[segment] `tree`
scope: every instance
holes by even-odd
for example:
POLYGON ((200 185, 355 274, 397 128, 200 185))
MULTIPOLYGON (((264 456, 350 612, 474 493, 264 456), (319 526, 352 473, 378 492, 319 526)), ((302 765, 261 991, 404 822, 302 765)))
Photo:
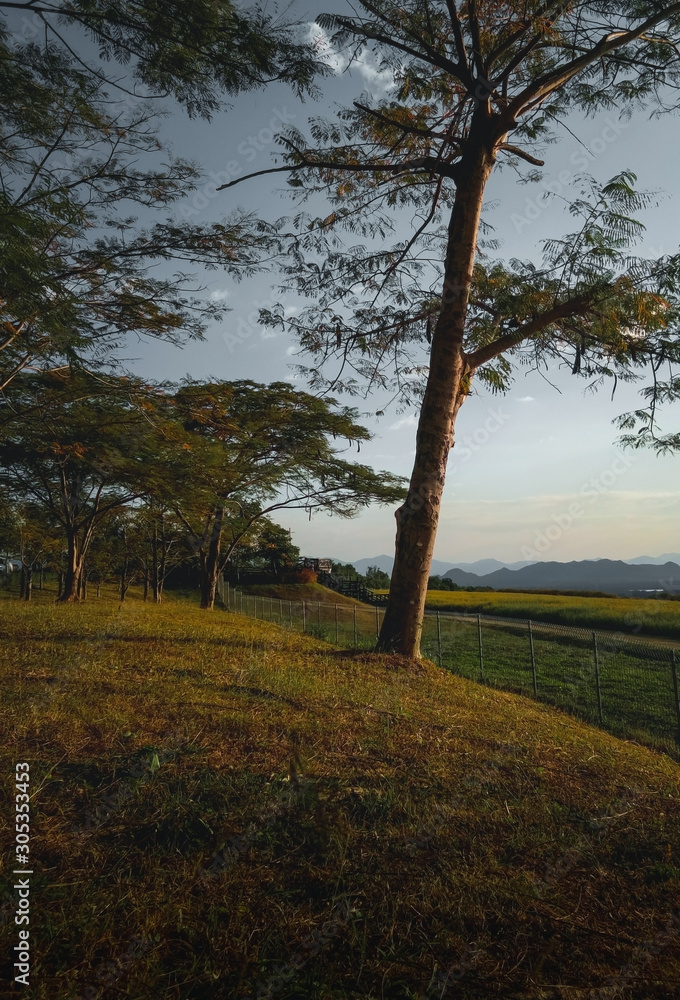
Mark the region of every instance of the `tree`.
MULTIPOLYGON (((427 583, 456 418, 476 376, 500 391, 507 383, 514 359, 569 355, 575 373, 628 377, 637 361, 658 361, 664 348, 661 332, 675 308, 663 291, 668 265, 626 260, 638 229, 629 213, 643 204, 626 173, 576 201, 581 226, 571 239, 547 244, 544 264, 491 264, 480 250, 481 215, 487 183, 498 161, 541 168, 540 153, 568 112, 615 108, 628 112, 648 101, 659 111, 673 110, 680 71, 675 49, 680 39, 680 3, 600 3, 478 3, 474 0, 407 0, 399 3, 363 1, 356 15, 324 15, 317 23, 353 57, 369 47, 377 53, 383 69, 392 71, 395 86, 387 98, 357 100, 334 121, 313 120, 310 139, 290 127, 282 137, 283 164, 262 172, 285 172, 304 198, 323 191, 333 208, 324 219, 299 215, 300 239, 287 273, 302 293, 319 299, 314 306, 288 323, 317 362, 310 372, 314 387, 329 384, 322 367, 335 357, 339 367, 330 380, 335 387, 357 392, 362 380, 394 390, 421 403, 414 466, 406 502, 398 509, 395 562, 379 648, 418 657, 427 583), (412 212, 410 236, 388 242, 395 227, 393 212, 412 212), (368 241, 345 248, 343 231, 368 241), (418 349, 429 342, 429 358, 418 349)), ((666 337, 677 361, 678 337, 666 337)), ((274 310, 267 319, 283 322, 274 310)))
POLYGON ((60 602, 71 602, 79 599, 85 558, 95 531, 108 519, 148 491, 149 486, 160 473, 154 460, 157 450, 154 427, 143 415, 149 404, 150 390, 141 383, 124 378, 109 381, 107 395, 101 380, 78 372, 38 375, 22 380, 21 391, 17 388, 12 397, 13 420, 6 421, 4 437, 0 438, 0 462, 4 491, 17 504, 39 505, 62 531, 67 545, 66 571, 60 602))
POLYGON ((168 156, 164 163, 156 129, 157 112, 148 107, 121 106, 112 101, 99 80, 86 74, 73 56, 51 45, 18 44, 0 35, 0 160, 2 167, 0 206, 0 390, 23 371, 79 365, 101 366, 130 334, 179 342, 186 338, 201 337, 207 322, 223 315, 217 304, 191 294, 192 278, 182 270, 169 271, 188 262, 210 268, 221 267, 236 277, 252 272, 275 245, 272 232, 242 213, 215 225, 177 225, 170 219, 140 225, 130 211, 161 212, 195 188, 199 175, 193 164, 168 156))
POLYGON ((261 566, 273 574, 278 575, 285 569, 292 569, 298 562, 300 555, 300 548, 293 544, 290 530, 282 527, 268 518, 264 517, 258 521, 258 533, 250 549, 248 563, 254 566, 261 566))
POLYGON ((229 0, 168 0, 159 5, 120 0, 114 4, 100 0, 32 0, 28 3, 0 2, 0 9, 16 15, 17 10, 24 15, 19 27, 22 38, 58 52, 73 54, 86 84, 105 79, 109 85, 138 99, 172 96, 187 108, 189 114, 207 118, 223 104, 223 93, 232 95, 275 81, 288 82, 300 96, 313 87, 315 76, 326 71, 313 48, 299 39, 299 25, 257 6, 241 11, 229 0), (100 60, 87 60, 74 52, 82 47, 83 33, 95 44, 100 60), (123 79, 110 71, 116 65, 126 67, 123 79))
POLYGON ((319 510, 349 518, 371 503, 391 503, 403 497, 402 480, 386 472, 377 473, 368 467, 342 459, 328 438, 341 438, 358 444, 370 437, 368 430, 356 423, 356 411, 297 390, 286 383, 261 384, 245 381, 183 384, 172 399, 176 418, 184 428, 185 438, 176 453, 173 476, 176 492, 176 512, 192 534, 201 565, 202 587, 201 607, 213 608, 218 576, 237 548, 261 520, 282 509, 306 509, 310 514, 319 510))
POLYGON ((377 566, 368 566, 365 576, 365 584, 368 589, 388 589, 390 584, 390 575, 383 571, 377 566))

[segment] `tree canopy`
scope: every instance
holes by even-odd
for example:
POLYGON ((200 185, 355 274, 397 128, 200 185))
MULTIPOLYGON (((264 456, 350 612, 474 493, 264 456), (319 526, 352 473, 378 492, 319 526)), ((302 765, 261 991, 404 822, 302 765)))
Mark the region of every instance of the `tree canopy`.
POLYGON ((5 34, 0 35, 0 344, 0 389, 21 372, 70 364, 100 365, 112 359, 114 350, 131 334, 177 341, 202 336, 206 323, 222 315, 218 304, 194 295, 195 281, 185 266, 219 267, 237 278, 252 272, 274 246, 271 230, 240 212, 223 222, 209 225, 178 225, 170 218, 154 218, 195 187, 199 174, 195 165, 163 153, 157 137, 157 113, 150 107, 113 102, 101 81, 85 73, 74 56, 52 44, 19 44, 5 34), (147 217, 143 224, 135 217, 139 211, 147 217))
POLYGON ((121 594, 125 594, 128 573, 142 550, 148 553, 148 577, 157 598, 168 570, 172 546, 200 559, 203 606, 213 607, 218 576, 238 546, 245 543, 270 547, 270 558, 284 559, 290 547, 270 518, 277 510, 301 508, 350 518, 371 503, 395 503, 404 497, 404 483, 397 477, 344 459, 339 441, 356 442, 370 438, 354 410, 279 383, 264 385, 247 381, 153 385, 124 376, 99 377, 78 369, 68 372, 35 374, 14 383, 0 441, 0 466, 5 503, 11 505, 15 519, 19 511, 31 510, 36 532, 55 527, 67 553, 62 601, 78 600, 82 587, 83 569, 93 539, 98 539, 98 561, 105 566, 108 552, 121 569, 121 594))
POLYGON ((380 646, 417 657, 428 576, 456 417, 476 376, 497 389, 506 388, 513 360, 526 356, 535 363, 557 356, 586 376, 632 377, 638 364, 678 363, 675 291, 676 256, 655 262, 635 259, 632 248, 641 229, 634 216, 646 203, 625 170, 603 186, 586 181, 572 208, 579 228, 567 239, 548 241, 542 261, 521 262, 492 259, 482 214, 487 183, 496 165, 504 163, 529 177, 544 165, 543 151, 557 136, 567 114, 616 109, 627 115, 646 104, 658 115, 678 108, 680 5, 650 3, 508 3, 442 0, 373 3, 367 0, 349 14, 328 14, 317 19, 329 42, 353 59, 370 48, 395 83, 383 97, 361 96, 332 119, 312 119, 308 133, 288 126, 281 138, 281 164, 258 173, 283 173, 302 200, 324 194, 330 211, 318 216, 302 211, 296 218, 300 238, 285 279, 314 302, 302 315, 288 319, 273 309, 266 318, 295 330, 314 363, 308 372, 314 385, 357 391, 367 384, 386 387, 421 406, 410 494, 397 516, 396 560, 380 646), (408 220, 412 233, 403 239, 398 228, 408 220))

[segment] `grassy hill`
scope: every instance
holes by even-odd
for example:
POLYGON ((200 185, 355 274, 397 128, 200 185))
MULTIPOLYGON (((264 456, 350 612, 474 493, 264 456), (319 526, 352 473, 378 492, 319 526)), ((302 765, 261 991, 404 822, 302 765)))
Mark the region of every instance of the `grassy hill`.
MULTIPOLYGON (((6 790, 16 761, 29 761, 32 781, 31 1000, 124 997, 198 1000, 334 998, 498 998, 524 1000, 626 996, 631 1000, 676 997, 680 978, 680 765, 649 750, 626 743, 539 704, 395 657, 337 652, 322 642, 224 612, 207 613, 178 600, 156 607, 106 598, 73 607, 0 601, 3 767, 6 790)), ((0 931, 6 956, 17 941, 9 890, 5 890, 0 931)), ((10 831, 2 829, 5 868, 14 866, 10 831)))
POLYGON ((427 606, 433 610, 447 610, 496 615, 616 631, 643 636, 662 636, 680 639, 680 601, 607 597, 577 597, 544 594, 460 591, 428 591, 427 606))

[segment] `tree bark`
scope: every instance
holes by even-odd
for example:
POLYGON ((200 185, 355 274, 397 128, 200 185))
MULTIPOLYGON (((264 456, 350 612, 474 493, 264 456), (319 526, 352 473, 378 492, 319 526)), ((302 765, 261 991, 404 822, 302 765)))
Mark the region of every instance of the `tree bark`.
POLYGON ((24 601, 30 601, 32 596, 33 568, 30 564, 25 567, 24 592, 24 601))
POLYGON ((82 569, 82 558, 79 552, 76 532, 67 527, 67 560, 62 589, 58 599, 60 603, 77 602, 79 595, 80 576, 82 569))
POLYGON ((120 589, 119 596, 121 602, 124 602, 129 585, 128 578, 128 560, 126 556, 123 561, 120 577, 120 589))
POLYGON ((215 511, 209 545, 204 557, 201 561, 202 576, 201 597, 201 608, 210 610, 214 608, 219 570, 220 551, 224 512, 224 507, 218 507, 215 511))
POLYGON ((387 607, 377 646, 379 651, 397 652, 413 659, 419 658, 426 596, 449 454, 453 446, 455 419, 467 393, 465 352, 463 348, 466 313, 473 272, 478 232, 485 187, 495 160, 493 142, 480 140, 471 147, 469 156, 461 162, 449 227, 441 310, 433 333, 428 380, 419 418, 414 465, 407 499, 395 514, 397 525, 394 564, 387 607))

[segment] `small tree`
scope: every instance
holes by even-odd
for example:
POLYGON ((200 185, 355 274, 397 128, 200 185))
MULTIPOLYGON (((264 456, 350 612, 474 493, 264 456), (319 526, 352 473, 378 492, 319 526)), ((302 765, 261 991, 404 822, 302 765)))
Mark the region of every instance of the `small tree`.
POLYGON ((383 571, 377 566, 368 566, 365 576, 365 584, 367 588, 376 590, 381 589, 388 589, 390 584, 390 575, 383 571))
POLYGON ((151 477, 157 451, 153 427, 143 415, 149 394, 148 388, 129 379, 109 380, 107 395, 101 382, 80 372, 56 376, 49 374, 22 379, 21 392, 16 385, 12 398, 13 419, 6 421, 4 437, 0 437, 0 462, 4 487, 14 503, 38 505, 63 533, 67 548, 65 576, 60 601, 69 602, 79 600, 85 558, 94 533, 101 524, 136 498, 144 495, 151 477))
POLYGON ((368 467, 343 460, 329 439, 341 438, 358 443, 370 437, 368 430, 356 423, 356 411, 336 406, 332 399, 319 399, 283 383, 264 385, 242 381, 215 383, 186 383, 173 397, 175 419, 183 425, 185 435, 175 454, 173 479, 176 490, 176 511, 191 533, 201 562, 202 582, 201 607, 213 608, 218 576, 235 550, 252 532, 259 521, 282 509, 304 509, 351 517, 371 503, 393 503, 402 495, 402 480, 386 472, 376 473, 368 467))

